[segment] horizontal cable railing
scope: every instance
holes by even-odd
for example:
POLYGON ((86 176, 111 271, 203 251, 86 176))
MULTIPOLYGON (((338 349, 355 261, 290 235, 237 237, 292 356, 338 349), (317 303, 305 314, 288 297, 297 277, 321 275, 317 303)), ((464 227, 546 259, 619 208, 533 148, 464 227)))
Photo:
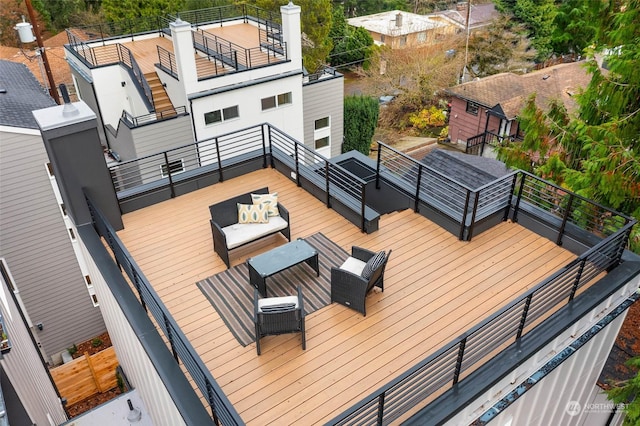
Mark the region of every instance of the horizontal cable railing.
MULTIPOLYGON (((444 201, 463 209, 457 213, 465 222, 501 210, 512 210, 514 220, 525 211, 549 216, 551 228, 558 230, 559 240, 568 227, 575 227, 594 236, 589 248, 576 259, 494 314, 333 420, 329 424, 387 424, 419 405, 426 403, 477 369, 484 360, 529 332, 538 321, 571 301, 582 287, 619 263, 635 220, 590 201, 525 172, 515 171, 477 189, 472 190, 411 158, 379 144, 376 179, 392 180, 417 202, 429 204, 429 200, 444 201), (423 182, 428 182, 441 188, 427 188, 423 182)), ((264 168, 270 160, 273 168, 278 161, 294 171, 294 178, 300 186, 311 184, 324 190, 327 206, 331 205, 332 197, 341 196, 359 205, 363 219, 366 206, 365 182, 277 129, 266 124, 249 128, 118 165, 110 168, 117 191, 138 185, 144 175, 152 183, 172 187, 173 179, 178 180, 192 171, 199 173, 218 173, 223 181, 226 167, 240 161, 262 158, 264 168), (131 169, 129 178, 123 173, 127 167, 131 169), (120 187, 120 182, 129 184, 120 187)))
POLYGON ((518 298, 391 382, 361 401, 350 409, 328 422, 329 425, 379 425, 388 424, 419 405, 423 405, 457 383, 464 377, 481 367, 482 361, 508 345, 514 343, 529 331, 537 320, 570 302, 579 288, 611 267, 619 263, 634 221, 629 221, 614 234, 597 244, 575 260, 518 298))
POLYGON ((210 407, 213 419, 215 424, 232 425, 244 425, 243 421, 191 344, 171 315, 133 258, 117 235, 116 232, 98 209, 87 199, 95 229, 104 240, 110 249, 117 264, 126 275, 134 287, 141 306, 155 321, 156 327, 161 330, 177 363, 181 363, 184 370, 196 385, 201 397, 210 407))
POLYGON ((177 79, 179 78, 178 71, 175 54, 165 49, 160 46, 157 46, 157 50, 159 62, 158 63, 159 68, 166 72, 168 74, 177 79))

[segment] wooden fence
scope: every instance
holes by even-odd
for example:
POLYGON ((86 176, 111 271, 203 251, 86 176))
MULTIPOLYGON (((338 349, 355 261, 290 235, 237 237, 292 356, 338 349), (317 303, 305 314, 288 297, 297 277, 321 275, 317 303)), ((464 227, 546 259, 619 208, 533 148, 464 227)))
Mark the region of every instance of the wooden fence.
POLYGON ((95 394, 107 391, 117 386, 116 371, 118 363, 113 346, 90 356, 87 352, 82 356, 77 358, 72 361, 50 370, 53 379, 62 397, 67 399, 67 405, 72 405, 95 394))

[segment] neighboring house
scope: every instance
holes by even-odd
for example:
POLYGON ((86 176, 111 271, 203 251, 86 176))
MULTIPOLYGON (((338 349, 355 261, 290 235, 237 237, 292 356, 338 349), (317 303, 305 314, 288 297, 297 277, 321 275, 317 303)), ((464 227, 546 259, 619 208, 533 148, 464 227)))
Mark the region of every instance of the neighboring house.
MULTIPOLYGON (((39 130, 31 111, 56 105, 25 65, 0 59, 0 171, 0 266, 3 282, 0 308, 13 348, 0 365, 18 395, 13 401, 23 406, 30 424, 48 424, 47 413, 58 423, 64 413, 43 363, 51 365, 61 362, 61 352, 72 345, 99 335, 106 330, 86 265, 79 258, 77 235, 58 190, 55 177, 39 130)), ((16 414, 16 405, 10 405, 11 413, 16 414)))
POLYGON ((574 96, 587 86, 591 78, 582 61, 558 65, 521 75, 510 73, 502 73, 458 85, 446 90, 451 99, 451 105, 449 117, 449 139, 454 143, 466 145, 469 150, 487 143, 490 144, 507 137, 515 138, 519 135, 518 116, 530 95, 535 94, 537 107, 546 110, 551 100, 560 100, 570 114, 578 108, 574 96))
MULTIPOLYGON (((66 56, 72 71, 79 98, 86 102, 98 116, 103 145, 115 152, 119 160, 125 161, 199 141, 198 153, 193 150, 182 154, 162 169, 154 169, 155 175, 186 172, 197 154, 202 165, 215 160, 205 155, 215 144, 213 137, 266 122, 272 123, 285 132, 326 157, 340 154, 342 149, 344 80, 341 74, 329 69, 310 75, 302 67, 300 8, 292 5, 282 8, 281 14, 273 14, 249 5, 180 12, 180 18, 172 17, 159 19, 156 31, 133 34, 112 34, 106 39, 89 39, 73 30, 68 31, 70 43, 66 47, 66 56)), ((148 177, 150 171, 140 172, 148 177)))
POLYGON ((349 25, 363 28, 369 32, 375 44, 388 46, 393 49, 418 47, 432 45, 440 41, 448 34, 455 33, 457 29, 450 23, 444 23, 427 15, 420 15, 397 10, 347 19, 349 25))
MULTIPOLYGON (((468 30, 472 32, 477 29, 490 25, 492 21, 500 16, 500 13, 495 9, 495 5, 491 2, 482 4, 471 4, 468 16, 468 30)), ((445 23, 456 26, 459 31, 466 31, 467 27, 467 7, 469 2, 459 2, 456 6, 455 10, 450 9, 431 13, 428 16, 432 19, 445 23)))

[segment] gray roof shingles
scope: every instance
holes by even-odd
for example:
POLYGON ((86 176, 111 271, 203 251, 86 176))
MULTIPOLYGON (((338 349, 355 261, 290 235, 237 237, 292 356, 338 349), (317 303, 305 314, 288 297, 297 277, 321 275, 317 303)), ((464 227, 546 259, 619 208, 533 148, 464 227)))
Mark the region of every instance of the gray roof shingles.
POLYGON ((25 65, 5 60, 0 60, 0 125, 14 127, 34 129, 38 129, 37 123, 32 113, 35 110, 54 106, 57 104, 48 94, 25 65))
POLYGON ((421 160, 422 163, 438 171, 464 185, 472 189, 476 189, 507 174, 511 171, 503 163, 497 160, 443 149, 434 149, 421 160))

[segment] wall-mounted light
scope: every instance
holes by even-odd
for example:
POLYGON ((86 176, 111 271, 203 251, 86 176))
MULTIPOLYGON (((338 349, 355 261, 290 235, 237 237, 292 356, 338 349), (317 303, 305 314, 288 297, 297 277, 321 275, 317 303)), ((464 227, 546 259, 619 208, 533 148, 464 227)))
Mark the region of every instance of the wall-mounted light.
POLYGON ((125 87, 126 86, 126 82, 124 81, 122 81, 121 84, 122 87, 125 87))

